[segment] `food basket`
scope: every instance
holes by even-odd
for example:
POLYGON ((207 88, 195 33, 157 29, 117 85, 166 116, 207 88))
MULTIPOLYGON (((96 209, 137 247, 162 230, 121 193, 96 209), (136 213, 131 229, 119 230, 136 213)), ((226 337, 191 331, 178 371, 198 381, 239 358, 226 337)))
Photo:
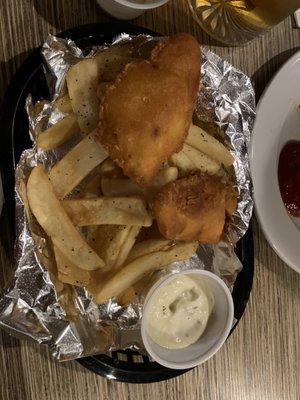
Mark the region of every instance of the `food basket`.
MULTIPOLYGON (((49 97, 48 88, 43 70, 40 47, 31 53, 18 70, 11 83, 7 92, 2 106, 0 119, 2 128, 1 143, 1 169, 4 188, 5 204, 2 219, 6 219, 6 223, 1 223, 1 229, 8 227, 9 234, 2 235, 5 241, 4 245, 12 259, 15 226, 14 217, 14 171, 23 150, 32 146, 28 132, 28 121, 25 109, 25 101, 29 93, 36 100, 49 97)), ((159 381, 171 378, 186 372, 186 370, 172 370, 161 366, 151 360, 146 356, 131 350, 113 351, 110 355, 100 355, 79 359, 78 362, 92 371, 107 378, 132 383, 146 383, 159 381)), ((114 37, 121 33, 125 32, 131 35, 145 34, 158 35, 153 32, 143 28, 128 24, 120 23, 109 23, 105 24, 93 24, 80 26, 64 32, 57 36, 72 39, 84 52, 88 53, 92 47, 111 42, 114 37)), ((231 331, 233 331, 244 312, 251 290, 253 278, 253 242, 251 225, 246 234, 238 243, 236 252, 243 265, 243 268, 236 279, 233 290, 233 297, 235 309, 235 318, 236 322, 231 331)))

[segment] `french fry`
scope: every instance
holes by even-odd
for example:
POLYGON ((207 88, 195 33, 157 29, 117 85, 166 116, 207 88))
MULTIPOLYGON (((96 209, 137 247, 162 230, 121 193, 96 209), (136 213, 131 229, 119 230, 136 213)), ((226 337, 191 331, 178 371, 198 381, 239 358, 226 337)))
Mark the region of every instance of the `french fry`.
POLYGON ((196 168, 202 171, 207 173, 214 174, 218 172, 220 168, 221 164, 216 161, 210 158, 210 157, 196 149, 184 143, 182 152, 192 161, 196 168))
POLYGON ((99 79, 103 82, 108 82, 110 83, 114 81, 119 74, 125 67, 129 63, 135 60, 134 58, 128 56, 121 48, 116 46, 113 46, 107 49, 99 51, 95 56, 95 60, 98 66, 99 72, 99 79))
POLYGON ((68 215, 76 226, 103 225, 124 225, 151 226, 152 222, 152 218, 147 211, 143 200, 139 198, 118 197, 114 198, 98 197, 99 198, 83 199, 76 199, 64 200, 62 203, 68 215))
POLYGON ((54 104, 59 111, 69 114, 74 112, 73 111, 70 99, 69 94, 67 93, 57 99, 56 100, 54 104))
POLYGON ((56 271, 56 275, 51 274, 51 280, 53 284, 58 295, 59 296, 62 291, 63 291, 64 287, 65 286, 63 282, 60 281, 57 275, 58 274, 56 271))
POLYGON ((94 271, 91 271, 91 274, 92 278, 91 282, 86 288, 90 294, 94 297, 97 292, 98 292, 100 287, 103 287, 110 278, 111 278, 112 274, 110 271, 102 273, 102 270, 98 270, 94 271))
POLYGON ((99 118, 99 107, 100 101, 98 96, 102 97, 108 84, 115 80, 118 75, 128 63, 134 60, 132 57, 128 57, 124 51, 114 46, 99 52, 92 58, 87 58, 80 61, 69 69, 66 76, 67 87, 72 108, 78 119, 79 125, 83 133, 87 134, 93 131, 97 126, 99 118))
POLYGON ((175 167, 168 167, 159 172, 159 173, 153 182, 151 186, 147 188, 143 188, 128 179, 116 179, 102 178, 101 182, 101 186, 102 192, 105 196, 137 196, 135 195, 144 196, 151 198, 157 190, 166 184, 177 179, 178 175, 178 169, 175 167))
POLYGON ((88 242, 91 246, 104 261, 107 269, 112 269, 115 265, 117 259, 121 248, 125 241, 132 226, 120 225, 102 225, 97 227, 94 231, 90 230, 88 238, 87 237, 88 242))
POLYGON ((101 184, 99 171, 96 171, 96 172, 89 180, 85 186, 82 192, 83 197, 87 199, 90 198, 96 198, 100 196, 101 192, 101 184))
POLYGON ((183 149, 179 152, 174 154, 170 157, 170 161, 180 169, 184 174, 192 170, 199 169, 204 172, 212 173, 213 174, 217 172, 220 168, 220 164, 219 164, 214 160, 209 157, 205 154, 191 146, 184 143, 183 149))
POLYGON ((115 179, 107 178, 101 178, 101 187, 102 193, 106 196, 112 197, 119 196, 141 196, 145 193, 144 189, 139 186, 130 180, 125 178, 119 178, 115 179))
POLYGON ((91 284, 92 276, 90 272, 79 268, 75 265, 68 259, 65 256, 59 249, 58 247, 54 246, 53 247, 57 268, 58 274, 58 278, 61 282, 77 286, 81 286, 85 287, 91 284))
POLYGON ((106 66, 101 74, 101 79, 106 82, 109 82, 114 81, 126 66, 126 65, 135 60, 135 59, 131 57, 121 56, 116 56, 111 58, 110 62, 106 63, 106 66))
POLYGON ((212 136, 207 133, 199 127, 192 124, 190 127, 188 135, 186 141, 187 144, 204 153, 213 159, 222 164, 226 167, 228 167, 233 164, 234 158, 225 146, 212 136))
POLYGON ((197 168, 196 167, 195 164, 189 159, 183 151, 181 151, 178 153, 173 154, 170 158, 171 163, 172 163, 176 166, 184 173, 192 170, 197 168))
POLYGON ((168 183, 174 181, 178 178, 178 171, 177 167, 171 166, 173 167, 168 167, 161 170, 156 177, 153 182, 151 186, 158 188, 160 188, 167 184, 168 183))
POLYGON ((128 233, 127 237, 125 241, 120 249, 119 254, 116 260, 115 264, 113 268, 118 269, 124 264, 127 259, 128 255, 130 252, 135 243, 137 237, 141 228, 140 226, 132 226, 128 233))
POLYGON ((127 225, 120 225, 113 236, 112 239, 106 249, 106 262, 107 266, 111 269, 115 268, 116 263, 120 252, 120 250, 124 244, 127 238, 131 228, 131 226, 127 225))
POLYGON ((27 183, 27 195, 30 208, 38 222, 52 240, 55 246, 75 265, 80 268, 87 270, 93 270, 104 267, 104 262, 92 249, 81 236, 74 226, 55 194, 46 172, 42 166, 38 165, 32 170, 27 183))
POLYGON ((55 148, 59 146, 67 141, 80 132, 80 129, 78 124, 77 119, 74 113, 70 114, 47 129, 45 131, 38 134, 36 139, 37 147, 44 150, 50 150, 55 148))
POLYGON ((134 245, 126 261, 129 262, 134 260, 135 259, 151 253, 160 251, 164 251, 171 247, 173 242, 172 240, 164 239, 148 239, 150 240, 145 240, 134 245))
POLYGON ((155 276, 155 272, 151 275, 150 273, 146 280, 143 278, 138 281, 132 286, 128 288, 123 292, 119 295, 117 297, 118 304, 124 307, 128 306, 134 299, 137 296, 147 293, 156 280, 155 276))
POLYGON ((100 304, 112 297, 117 296, 133 285, 142 278, 142 277, 151 272, 159 269, 175 261, 182 261, 188 259, 195 253, 197 246, 195 243, 188 243, 186 244, 179 244, 172 247, 166 251, 161 251, 145 255, 134 260, 121 269, 110 279, 100 289, 97 294, 94 290, 95 301, 100 304))
POLYGON ((70 99, 73 111, 77 117, 80 128, 83 133, 88 134, 94 130, 97 126, 99 118, 99 99, 97 95, 97 89, 99 77, 99 70, 97 62, 95 58, 87 58, 80 61, 69 69, 66 75, 66 80, 70 99))
POLYGON ((102 244, 102 240, 98 244, 98 239, 103 237, 104 235, 102 237, 102 233, 107 234, 106 230, 109 229, 115 229, 115 226, 111 225, 106 225, 104 226, 89 226, 87 229, 86 238, 87 242, 100 256, 100 257, 104 259, 100 253, 98 249, 101 245, 102 244), (101 231, 99 236, 98 233, 99 229, 101 231))
MULTIPOLYGON (((64 311, 66 316, 68 320, 73 322, 74 321, 78 320, 78 310, 76 309, 74 291, 74 287, 70 285, 66 284, 62 284, 62 289, 58 292, 57 293, 57 299, 59 304, 64 311)), ((58 282, 58 279, 55 280, 58 282)), ((57 289, 55 285, 56 291, 57 289)))
POLYGON ((101 146, 95 139, 93 134, 90 134, 82 139, 81 141, 56 164, 52 168, 49 173, 50 180, 58 197, 62 199, 78 185, 85 176, 108 157, 107 155, 101 146))
POLYGON ((100 82, 97 87, 97 95, 100 101, 102 99, 105 93, 107 88, 113 83, 111 82, 100 82))
MULTIPOLYGON (((82 192, 82 194, 83 198, 88 199, 93 199, 99 197, 101 193, 100 178, 100 174, 99 172, 100 170, 99 165, 93 172, 91 177, 84 188, 82 192)), ((86 229, 86 235, 88 243, 89 243, 89 237, 94 235, 96 230, 99 227, 94 225, 95 226, 88 226, 84 229, 86 229)), ((92 281, 91 285, 95 280, 95 274, 94 272, 92 277, 92 281)), ((95 271, 99 273, 99 270, 95 271)))
POLYGON ((131 303, 136 295, 136 293, 134 287, 129 287, 129 288, 119 295, 117 299, 119 306, 120 304, 123 308, 124 307, 131 303))
POLYGON ((117 178, 124 177, 122 169, 116 164, 115 164, 111 158, 107 158, 100 166, 100 173, 101 177, 110 178, 117 178))

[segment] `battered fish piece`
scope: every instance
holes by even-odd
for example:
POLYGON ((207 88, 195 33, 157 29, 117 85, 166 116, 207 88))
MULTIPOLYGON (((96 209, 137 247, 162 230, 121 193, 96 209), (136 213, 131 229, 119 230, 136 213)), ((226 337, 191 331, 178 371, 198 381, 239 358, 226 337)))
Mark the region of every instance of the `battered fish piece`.
POLYGON ((236 210, 237 208, 237 193, 233 186, 233 185, 230 181, 226 186, 225 202, 225 206, 226 212, 229 217, 231 217, 236 210))
POLYGON ((199 85, 200 73, 200 49, 196 39, 187 34, 182 33, 172 36, 167 40, 158 44, 154 49, 149 60, 139 60, 128 64, 118 77, 115 83, 107 89, 100 107, 100 117, 98 129, 98 137, 102 145, 114 161, 122 168, 124 173, 141 186, 149 186, 157 174, 163 163, 174 153, 180 151, 188 132, 190 126, 199 85))
POLYGON ((225 206, 226 186, 219 177, 206 174, 196 171, 189 175, 189 176, 168 184, 162 188, 155 198, 153 208, 154 216, 157 220, 158 226, 161 233, 165 238, 185 241, 189 242, 194 241, 198 241, 201 243, 218 243, 222 236, 225 220, 225 206))

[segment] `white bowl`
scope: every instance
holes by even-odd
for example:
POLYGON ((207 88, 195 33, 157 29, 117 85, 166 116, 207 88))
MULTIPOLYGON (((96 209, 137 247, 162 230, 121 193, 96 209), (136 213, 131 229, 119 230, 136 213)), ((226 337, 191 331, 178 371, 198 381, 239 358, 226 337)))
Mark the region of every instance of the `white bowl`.
POLYGON ((262 229, 268 241, 280 258, 296 271, 300 272, 300 218, 293 218, 288 214, 281 197, 278 181, 278 161, 281 150, 285 143, 291 140, 300 140, 300 114, 299 110, 300 100, 300 51, 293 55, 277 73, 261 97, 257 107, 257 112, 250 149, 250 160, 251 172, 254 188, 254 194, 255 210, 262 229))
POLYGON ((174 369, 186 369, 194 367, 206 361, 214 355, 222 346, 229 334, 233 323, 234 311, 234 307, 231 294, 227 286, 221 279, 211 272, 203 270, 187 270, 178 273, 165 276, 158 280, 150 290, 144 302, 143 313, 141 328, 141 334, 145 348, 151 357, 160 364, 166 367, 174 369), (154 342, 147 333, 146 328, 146 323, 149 301, 154 296, 158 289, 164 286, 177 277, 179 275, 188 275, 195 279, 199 279, 207 285, 213 294, 215 302, 214 307, 206 328, 202 336, 193 344, 185 348, 179 349, 170 349, 162 347, 154 342))
POLYGON ((135 18, 142 14, 146 11, 156 8, 167 3, 170 0, 154 0, 150 3, 143 4, 139 3, 134 3, 130 1, 126 0, 97 0, 98 4, 102 7, 102 9, 110 15, 116 18, 126 20, 135 18))

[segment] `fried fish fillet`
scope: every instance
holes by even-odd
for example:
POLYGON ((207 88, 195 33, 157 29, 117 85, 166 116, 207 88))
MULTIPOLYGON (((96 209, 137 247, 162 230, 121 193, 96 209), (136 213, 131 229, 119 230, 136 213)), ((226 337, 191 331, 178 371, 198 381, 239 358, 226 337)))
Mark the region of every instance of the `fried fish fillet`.
POLYGON ((100 106, 100 117, 98 129, 98 137, 102 145, 116 163, 122 168, 124 173, 141 186, 146 186, 150 185, 164 162, 174 153, 180 151, 190 126, 200 79, 200 52, 199 45, 193 37, 187 34, 181 33, 159 43, 154 49, 149 60, 139 60, 128 64, 113 84, 107 90, 100 106))
POLYGON ((154 216, 157 220, 158 226, 161 233, 165 238, 170 239, 182 240, 187 242, 196 240, 202 243, 217 243, 220 241, 224 226, 225 220, 225 206, 226 186, 218 176, 209 175, 196 171, 189 175, 189 176, 168 184, 162 188, 155 198, 153 208, 154 216))

